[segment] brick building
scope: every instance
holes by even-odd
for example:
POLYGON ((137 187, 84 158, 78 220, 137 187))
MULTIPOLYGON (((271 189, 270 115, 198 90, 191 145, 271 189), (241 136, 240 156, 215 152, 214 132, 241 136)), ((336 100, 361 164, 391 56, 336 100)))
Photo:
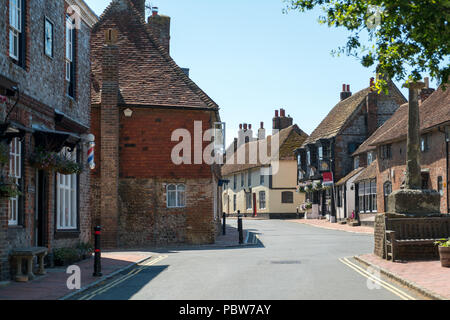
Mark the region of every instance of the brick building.
POLYGON ((297 166, 296 159, 292 151, 302 145, 308 135, 295 124, 290 116, 285 114, 285 110, 281 108, 280 112, 276 111, 273 120, 273 129, 278 131, 265 138, 265 131, 263 122, 255 138, 250 124, 241 124, 237 139, 235 140, 236 150, 229 149, 235 160, 231 163, 225 164, 222 168, 223 179, 229 182, 224 187, 222 199, 224 212, 228 214, 236 214, 238 210, 245 215, 264 216, 272 218, 296 218, 298 206, 304 202, 304 194, 298 193, 296 177, 297 166), (259 153, 259 147, 267 145, 268 152, 271 156, 270 161, 262 161, 260 154, 253 163, 249 154, 253 149, 255 153, 259 153), (238 162, 239 152, 247 153, 245 161, 238 162), (278 140, 279 150, 271 150, 274 139, 278 140))
MULTIPOLYGON (((171 159, 172 151, 179 141, 173 141, 172 136, 176 129, 187 129, 193 152, 198 148, 202 149, 210 143, 197 139, 194 129, 199 128, 204 132, 220 121, 218 105, 204 93, 173 60, 169 55, 170 17, 160 15, 154 10, 146 23, 144 0, 120 0, 111 2, 92 31, 91 45, 92 51, 92 129, 97 138, 96 147, 97 167, 92 176, 92 204, 94 221, 103 227, 102 242, 105 247, 132 247, 178 243, 213 243, 219 228, 221 207, 219 182, 220 172, 218 165, 209 165, 203 161, 178 164, 171 159)), ((189 158, 193 154, 183 154, 189 158)))
MULTIPOLYGON (((388 95, 378 93, 371 89, 375 79, 371 78, 369 87, 352 94, 349 85, 343 85, 343 89, 340 95, 341 100, 331 111, 296 152, 298 163, 298 175, 299 185, 307 190, 307 198, 312 204, 312 217, 327 216, 332 221, 336 221, 336 211, 345 206, 343 201, 335 201, 342 196, 345 182, 341 179, 353 177, 347 175, 355 168, 352 155, 361 144, 396 111, 399 106, 407 101, 392 81, 388 81, 389 91, 388 95), (334 182, 341 182, 336 186, 334 182)), ((344 210, 344 218, 349 216, 348 212, 344 210)))
POLYGON ((51 258, 53 248, 70 247, 90 240, 91 226, 89 203, 90 175, 85 156, 87 147, 84 135, 89 133, 90 121, 90 107, 89 84, 90 74, 89 53, 90 49, 89 42, 91 28, 97 20, 96 16, 82 0, 55 1, 0 0, 0 133, 2 160, 1 178, 2 196, 0 200, 0 280, 9 280, 11 271, 9 257, 11 250, 19 247, 42 246, 49 248, 51 258), (31 161, 32 156, 38 149, 47 154, 61 152, 82 164, 83 172, 79 174, 62 174, 61 168, 38 168, 39 161, 31 161), (12 189, 15 185, 22 194, 3 193, 4 188, 12 189))
MULTIPOLYGON (((448 192, 448 152, 450 116, 450 97, 449 90, 443 91, 441 87, 435 91, 427 86, 421 92, 419 96, 419 102, 421 142, 421 155, 420 159, 422 175, 422 188, 437 190, 441 195, 441 213, 449 213, 448 192)), ((362 144, 354 154, 355 159, 365 159, 369 153, 378 159, 373 163, 370 176, 376 181, 376 197, 376 206, 377 212, 389 212, 387 205, 387 198, 390 193, 401 188, 405 181, 406 161, 406 141, 408 118, 408 104, 403 104, 395 114, 366 141, 362 144)), ((365 206, 364 197, 358 201, 358 210, 362 212, 365 206)))

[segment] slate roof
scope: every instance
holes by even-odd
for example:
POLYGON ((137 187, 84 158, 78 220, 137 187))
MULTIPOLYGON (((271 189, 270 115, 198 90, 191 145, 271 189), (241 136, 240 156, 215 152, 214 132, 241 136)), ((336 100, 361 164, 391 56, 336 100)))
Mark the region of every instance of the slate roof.
MULTIPOLYGON (((450 88, 449 85, 445 91, 440 87, 432 94, 419 106, 420 118, 420 130, 423 131, 440 125, 450 121, 450 88)), ((391 119, 383 125, 380 129, 375 132, 376 136, 374 138, 370 137, 371 140, 370 145, 374 146, 394 141, 406 139, 407 135, 408 113, 408 104, 403 104, 397 111, 391 119)))
MULTIPOLYGON (((287 128, 281 130, 274 136, 268 136, 265 140, 267 143, 267 154, 271 154, 271 142, 274 137, 279 137, 279 148, 278 152, 271 156, 271 159, 276 160, 279 156, 279 160, 295 160, 294 149, 295 149, 302 145, 302 144, 307 137, 307 135, 295 124, 287 128)), ((224 164, 222 167, 222 175, 225 176, 237 172, 268 165, 269 164, 262 164, 259 160, 259 156, 256 163, 250 163, 248 155, 250 150, 252 149, 251 145, 254 145, 259 155, 258 141, 256 140, 241 145, 237 151, 232 155, 235 163, 237 163, 237 154, 243 150, 245 150, 246 158, 246 163, 242 164, 224 164)), ((227 152, 234 150, 229 148, 227 152)))
POLYGON ((116 28, 118 32, 119 62, 119 104, 190 108, 196 108, 218 110, 218 105, 186 75, 183 71, 174 61, 164 47, 161 46, 142 16, 137 12, 130 0, 113 0, 100 17, 98 22, 92 30, 91 45, 92 77, 91 98, 93 104, 99 104, 101 100, 102 74, 102 48, 104 44, 104 29, 111 28, 116 28))

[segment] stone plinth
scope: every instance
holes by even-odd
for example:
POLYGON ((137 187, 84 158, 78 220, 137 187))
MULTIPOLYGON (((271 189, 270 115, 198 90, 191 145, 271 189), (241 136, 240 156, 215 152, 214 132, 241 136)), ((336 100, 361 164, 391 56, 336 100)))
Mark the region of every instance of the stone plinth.
POLYGON ((388 198, 388 203, 389 213, 418 216, 426 216, 440 214, 440 195, 437 191, 431 190, 423 190, 401 189, 393 192, 388 198))

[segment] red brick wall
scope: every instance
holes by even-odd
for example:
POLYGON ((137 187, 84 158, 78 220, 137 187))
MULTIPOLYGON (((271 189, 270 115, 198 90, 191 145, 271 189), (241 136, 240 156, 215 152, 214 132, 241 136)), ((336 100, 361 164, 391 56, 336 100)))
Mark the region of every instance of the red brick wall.
MULTIPOLYGON (((171 137, 174 130, 182 128, 189 130, 191 134, 192 148, 192 153, 191 160, 194 164, 194 121, 202 121, 203 133, 207 130, 211 128, 210 119, 212 112, 208 111, 195 111, 171 109, 155 109, 133 108, 133 114, 131 118, 125 117, 122 111, 120 114, 120 176, 124 178, 131 177, 142 178, 161 177, 174 178, 178 177, 189 178, 207 178, 211 177, 211 167, 206 164, 176 165, 172 163, 171 156, 172 150, 179 142, 172 142, 171 137)), ((209 143, 203 142, 204 149, 209 143)))
MULTIPOLYGON (((444 133, 434 130, 429 141, 430 149, 426 152, 421 152, 421 170, 429 169, 429 186, 434 190, 438 189, 437 182, 440 175, 444 182, 443 195, 441 198, 441 213, 447 213, 447 185, 446 181, 447 177, 446 170, 446 145, 444 133)), ((392 144, 392 160, 381 160, 378 153, 377 188, 377 202, 378 212, 384 212, 384 192, 383 187, 385 182, 391 181, 393 191, 400 189, 401 185, 405 178, 404 173, 406 169, 406 141, 398 142, 392 144)))

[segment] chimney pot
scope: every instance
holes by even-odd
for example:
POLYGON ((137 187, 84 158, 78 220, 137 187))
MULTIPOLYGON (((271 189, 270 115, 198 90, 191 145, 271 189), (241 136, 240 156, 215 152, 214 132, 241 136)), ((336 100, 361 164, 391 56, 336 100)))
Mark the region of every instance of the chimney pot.
POLYGON ((239 124, 239 129, 241 129, 242 131, 243 125, 241 124, 239 124))
POLYGON ((347 92, 350 92, 350 85, 347 85, 347 92))
POLYGON ((279 117, 279 113, 278 110, 275 110, 275 117, 278 118, 279 117))
POLYGON ((429 88, 429 77, 425 77, 424 80, 426 90, 427 89, 429 88))
POLYGON ((247 128, 247 123, 244 123, 244 129, 246 132, 247 128))
POLYGON ((158 7, 152 7, 152 16, 157 16, 158 15, 158 11, 159 11, 158 7))
POLYGON ((342 86, 342 92, 345 92, 346 90, 346 86, 344 83, 342 86))
POLYGON ((264 127, 264 122, 261 122, 260 124, 260 128, 263 129, 264 127))
POLYGON ((252 124, 249 124, 249 130, 253 129, 252 128, 252 124))

